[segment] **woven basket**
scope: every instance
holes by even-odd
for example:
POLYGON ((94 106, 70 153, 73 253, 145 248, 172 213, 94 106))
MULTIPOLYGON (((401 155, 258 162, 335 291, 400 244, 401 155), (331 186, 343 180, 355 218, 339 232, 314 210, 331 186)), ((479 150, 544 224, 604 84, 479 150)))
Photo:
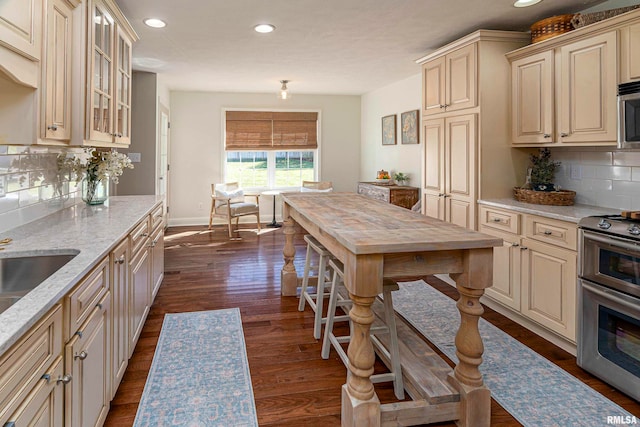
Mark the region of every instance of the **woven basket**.
POLYGON ((572 19, 572 24, 575 29, 598 22, 602 20, 611 18, 620 14, 625 13, 640 7, 640 5, 636 5, 634 6, 624 7, 597 12, 592 13, 584 14, 577 13, 572 19))
POLYGON ((530 27, 531 31, 531 42, 535 43, 573 30, 573 26, 571 22, 575 14, 567 14, 563 15, 558 15, 541 20, 535 23, 530 27))
POLYGON ((551 192, 541 191, 536 191, 519 187, 514 187, 514 198, 521 202, 545 205, 570 206, 574 204, 574 199, 576 194, 575 191, 567 190, 549 191, 551 192))

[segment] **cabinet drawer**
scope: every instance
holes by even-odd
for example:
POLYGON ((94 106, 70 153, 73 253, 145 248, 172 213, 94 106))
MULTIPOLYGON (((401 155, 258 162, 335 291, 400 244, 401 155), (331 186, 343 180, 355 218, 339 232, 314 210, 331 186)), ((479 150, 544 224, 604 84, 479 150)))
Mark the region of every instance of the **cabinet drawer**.
POLYGON ((55 359, 62 353, 62 306, 58 304, 17 343, 0 358, 0 426, 4 424, 45 373, 55 359))
POLYGON ((133 256, 142 248, 146 245, 148 238, 150 234, 149 225, 149 219, 147 218, 139 223, 130 234, 129 236, 131 247, 131 252, 133 256))
POLYGON ((90 314, 102 297, 108 290, 109 285, 108 264, 109 258, 105 257, 94 269, 91 273, 84 278, 65 298, 66 308, 65 313, 68 317, 68 322, 66 322, 65 340, 75 333, 90 314))
POLYGON ((151 230, 154 231, 163 224, 163 204, 161 204, 157 207, 156 207, 150 215, 151 223, 151 230))
POLYGON ((514 234, 518 234, 520 227, 520 214, 513 212, 492 208, 481 205, 480 208, 480 212, 479 225, 488 227, 492 229, 514 234))
POLYGON ((577 225, 570 223, 537 216, 526 216, 526 228, 525 233, 526 237, 557 246, 573 250, 577 250, 577 225))

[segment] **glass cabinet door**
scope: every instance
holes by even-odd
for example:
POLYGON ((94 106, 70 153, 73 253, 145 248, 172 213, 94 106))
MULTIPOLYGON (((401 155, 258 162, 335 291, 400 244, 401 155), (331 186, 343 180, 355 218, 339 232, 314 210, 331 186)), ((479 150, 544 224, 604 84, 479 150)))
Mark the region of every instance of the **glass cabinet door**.
POLYGON ((92 8, 93 12, 92 20, 93 58, 91 65, 91 84, 92 88, 91 99, 91 119, 89 139, 98 141, 113 142, 113 101, 113 90, 112 85, 114 24, 113 20, 100 5, 94 4, 92 8))
POLYGON ((128 145, 130 143, 131 113, 131 43, 119 28, 117 34, 117 60, 116 83, 116 105, 115 128, 115 142, 128 145))

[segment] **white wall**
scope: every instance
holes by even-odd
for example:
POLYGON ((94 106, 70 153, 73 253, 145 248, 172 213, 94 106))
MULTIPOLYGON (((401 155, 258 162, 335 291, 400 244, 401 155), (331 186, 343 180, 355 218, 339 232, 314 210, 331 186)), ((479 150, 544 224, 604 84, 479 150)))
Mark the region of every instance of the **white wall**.
MULTIPOLYGON (((360 181, 373 181, 376 177, 376 171, 383 169, 392 172, 399 172, 408 173, 410 178, 409 185, 419 187, 421 183, 421 152, 422 140, 419 144, 405 145, 401 144, 400 119, 400 113, 412 110, 421 110, 421 74, 417 74, 411 77, 394 83, 363 95, 361 100, 362 120, 361 129, 362 137, 361 141, 360 176, 360 181), (392 114, 397 114, 397 145, 390 145, 382 146, 381 139, 381 117, 392 114)), ((421 128, 420 114, 418 112, 420 132, 421 128)))
MULTIPOLYGON (((306 95, 296 94, 289 101, 279 101, 274 94, 186 92, 171 91, 171 124, 169 225, 207 225, 210 206, 210 184, 223 182, 222 159, 223 151, 222 108, 292 109, 321 110, 320 142, 321 152, 319 179, 332 181, 336 191, 355 191, 360 174, 360 127, 361 121, 359 96, 306 95)), ((262 221, 270 222, 272 213, 272 198, 264 197, 260 200, 262 221)))

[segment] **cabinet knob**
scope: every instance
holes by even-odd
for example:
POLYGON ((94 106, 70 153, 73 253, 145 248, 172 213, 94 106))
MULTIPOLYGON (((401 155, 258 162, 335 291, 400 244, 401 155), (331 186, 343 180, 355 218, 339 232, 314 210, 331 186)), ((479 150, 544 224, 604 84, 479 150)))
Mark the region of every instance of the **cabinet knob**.
POLYGON ((551 138, 551 134, 543 134, 543 138, 551 138))
POLYGON ((493 218, 493 222, 499 223, 500 221, 501 223, 501 219, 499 218, 493 218))
POLYGON ((519 248, 524 251, 524 250, 528 250, 528 247, 523 246, 519 248))
POLYGON ((567 133, 561 133, 560 136, 563 137, 567 137, 570 135, 567 133))
POLYGON ((443 197, 444 195, 444 193, 440 193, 439 192, 438 197, 443 197))
POLYGON ((520 246, 519 243, 512 243, 512 247, 519 247, 520 246))
POLYGON ((72 379, 72 376, 69 374, 65 374, 64 376, 60 377, 57 379, 57 383, 61 383, 66 384, 70 383, 72 379))
POLYGON ((117 260, 116 258, 115 262, 117 264, 123 264, 125 260, 125 255, 120 256, 117 260))
POLYGON ((443 197, 445 198, 450 197, 452 196, 448 194, 444 194, 443 197))
POLYGON ((553 233, 549 230, 545 230, 544 233, 546 235, 550 235, 553 233))
POLYGON ((98 308, 101 310, 103 309, 103 307, 102 303, 97 303, 96 306, 98 308))
POLYGON ((53 124, 54 125, 47 126, 47 128, 48 130, 57 131, 58 128, 57 125, 53 124))
POLYGON ((74 359, 86 360, 85 359, 87 358, 88 354, 87 352, 83 350, 78 354, 74 355, 74 359))

